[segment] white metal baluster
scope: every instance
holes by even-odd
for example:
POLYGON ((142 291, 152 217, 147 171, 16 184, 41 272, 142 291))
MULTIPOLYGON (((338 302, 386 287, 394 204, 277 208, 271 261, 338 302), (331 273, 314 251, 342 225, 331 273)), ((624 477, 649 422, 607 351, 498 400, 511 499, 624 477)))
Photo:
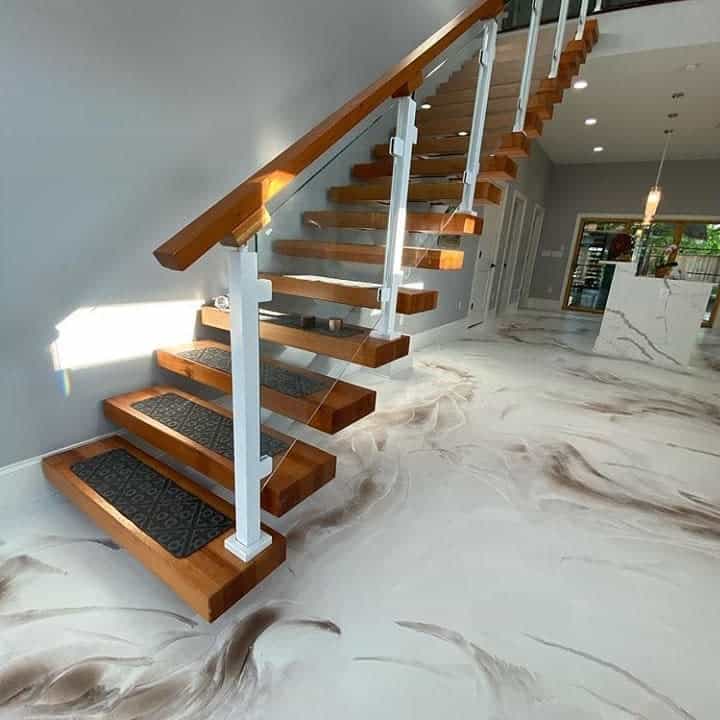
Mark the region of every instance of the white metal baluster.
POLYGON ((486 23, 483 30, 482 45, 478 59, 479 65, 474 104, 471 132, 469 140, 467 165, 463 178, 464 187, 462 199, 459 208, 460 212, 473 213, 476 183, 480 166, 483 137, 491 83, 491 78, 495 55, 497 31, 497 22, 493 19, 486 23))
POLYGON ((563 50, 565 31, 569 6, 569 0, 562 0, 559 13, 554 45, 551 67, 549 78, 557 78, 561 55, 563 50))
POLYGON ((232 375, 234 466, 235 533, 224 541, 226 549, 247 563, 273 542, 271 536, 261 530, 260 522, 261 512, 260 505, 261 481, 272 472, 272 460, 268 457, 260 457, 260 400, 258 304, 272 299, 271 281, 258 279, 257 253, 243 246, 230 254, 229 275, 232 375))
POLYGON ((533 0, 532 10, 524 63, 523 72, 514 127, 514 132, 520 132, 524 131, 525 120, 527 107, 532 80, 533 69, 542 12, 543 0, 533 0))
POLYGON ((379 290, 382 314, 376 330, 373 334, 385 338, 395 337, 395 325, 398 290, 403 278, 402 269, 402 260, 407 221, 408 190, 413 149, 413 145, 417 142, 417 129, 415 125, 416 104, 412 96, 398 98, 396 133, 390 143, 390 153, 394 159, 386 243, 383 285, 379 290))
POLYGON ((582 0, 581 4, 580 11, 575 39, 580 41, 583 37, 588 10, 589 0, 582 0))
POLYGON ((602 9, 602 0, 596 0, 596 4, 594 10, 594 12, 600 12, 602 9))

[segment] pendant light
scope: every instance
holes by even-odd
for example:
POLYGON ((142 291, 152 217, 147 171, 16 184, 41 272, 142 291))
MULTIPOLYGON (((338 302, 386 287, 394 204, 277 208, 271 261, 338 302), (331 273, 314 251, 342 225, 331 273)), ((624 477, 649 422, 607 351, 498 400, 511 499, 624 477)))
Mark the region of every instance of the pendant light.
MULTIPOLYGON (((662 189, 660 185, 660 180, 670 143, 674 130, 671 128, 664 131, 666 139, 659 166, 655 184, 651 187, 646 200, 643 225, 648 227, 653 221, 662 198, 662 189)), ((677 92, 672 94, 672 100, 676 102, 684 97, 684 92, 677 92)), ((678 112, 672 112, 667 115, 668 120, 673 121, 678 117, 678 112)))
POLYGON ((662 189, 660 185, 660 181, 663 168, 666 158, 671 138, 674 131, 671 128, 664 131, 666 138, 665 143, 661 158, 655 183, 650 189, 646 200, 643 225, 648 226, 652 223, 657 212, 660 203, 662 199, 662 189))

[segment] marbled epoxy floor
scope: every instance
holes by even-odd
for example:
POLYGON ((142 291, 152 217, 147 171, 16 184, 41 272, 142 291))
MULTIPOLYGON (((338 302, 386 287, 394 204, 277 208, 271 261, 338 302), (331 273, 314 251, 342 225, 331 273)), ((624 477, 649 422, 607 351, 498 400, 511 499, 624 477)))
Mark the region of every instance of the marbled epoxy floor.
POLYGON ((377 384, 379 412, 325 443, 339 457, 338 478, 278 525, 289 537, 289 562, 218 623, 207 626, 40 480, 8 491, 0 517, 0 718, 199 718, 490 718, 498 720, 714 719, 720 716, 720 380, 717 345, 707 344, 695 370, 679 373, 589 355, 596 323, 525 314, 506 324, 491 340, 469 339, 420 351, 411 381, 356 375, 357 382, 377 384))

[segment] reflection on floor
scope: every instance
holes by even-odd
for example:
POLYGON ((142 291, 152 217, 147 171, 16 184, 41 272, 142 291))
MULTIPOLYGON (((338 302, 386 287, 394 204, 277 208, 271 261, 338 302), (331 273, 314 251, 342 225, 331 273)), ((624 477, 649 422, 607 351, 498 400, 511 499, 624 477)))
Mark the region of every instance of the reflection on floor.
POLYGON ((288 562, 214 626, 198 621, 173 595, 39 479, 11 489, 0 511, 0 712, 2 718, 318 718, 478 718, 550 720, 713 718, 718 717, 717 639, 720 635, 720 396, 718 344, 706 342, 696 368, 683 374, 590 355, 597 322, 526 314, 504 324, 492 339, 471 338, 419 352, 412 380, 386 379, 365 372, 358 383, 377 386, 379 412, 325 442, 339 458, 337 479, 276 525, 288 534, 288 562))

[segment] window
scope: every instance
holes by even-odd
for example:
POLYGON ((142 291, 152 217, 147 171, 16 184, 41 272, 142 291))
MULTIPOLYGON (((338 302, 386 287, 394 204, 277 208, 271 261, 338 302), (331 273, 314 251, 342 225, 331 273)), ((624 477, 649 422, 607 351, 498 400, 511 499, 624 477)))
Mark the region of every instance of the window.
MULTIPOLYGON (((642 236, 643 228, 637 219, 589 219, 582 220, 576 244, 574 259, 565 293, 564 309, 600 313, 604 311, 615 268, 602 261, 632 261, 635 244, 642 236)), ((662 275, 669 263, 676 263, 685 279, 714 283, 714 287, 705 316, 705 326, 711 326, 720 306, 720 223, 673 220, 662 220, 650 226, 647 239, 643 244, 649 256, 647 275, 662 275)))

